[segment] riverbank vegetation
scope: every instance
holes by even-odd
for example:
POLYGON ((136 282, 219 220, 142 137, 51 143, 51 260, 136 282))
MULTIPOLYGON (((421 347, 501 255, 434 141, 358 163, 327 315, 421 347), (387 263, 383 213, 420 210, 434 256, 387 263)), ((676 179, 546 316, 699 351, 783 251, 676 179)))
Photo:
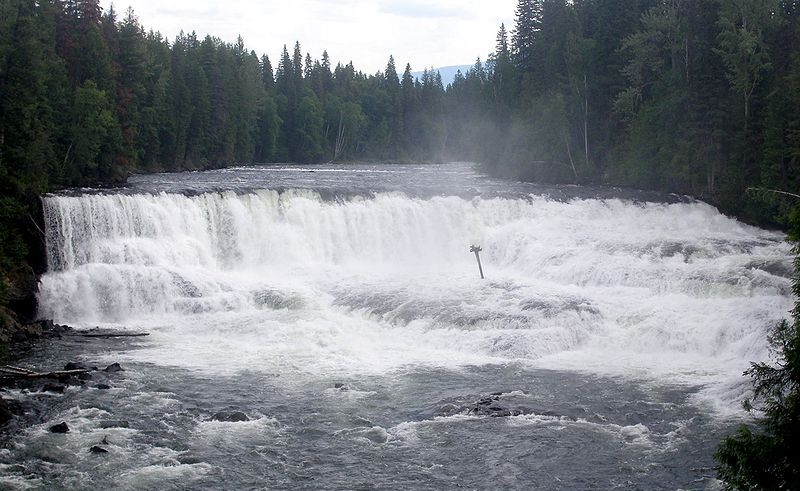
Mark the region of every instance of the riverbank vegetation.
POLYGON ((478 161, 494 174, 547 181, 611 184, 691 194, 755 223, 784 226, 789 208, 776 193, 758 193, 760 188, 797 193, 800 173, 800 5, 791 0, 573 0, 518 0, 516 25, 500 28, 493 51, 446 87, 434 69, 414 78, 410 64, 399 65, 390 57, 384 71, 367 75, 349 63, 333 64, 328 53, 304 54, 299 43, 285 47, 276 61, 246 48, 242 38, 230 42, 183 32, 172 40, 142 26, 133 12, 102 11, 97 0, 12 0, 0 3, 0 301, 19 311, 31 311, 30 284, 42 269, 38 195, 62 187, 120 183, 132 172, 181 171, 255 162, 314 162, 344 159, 437 160, 456 159, 478 161))

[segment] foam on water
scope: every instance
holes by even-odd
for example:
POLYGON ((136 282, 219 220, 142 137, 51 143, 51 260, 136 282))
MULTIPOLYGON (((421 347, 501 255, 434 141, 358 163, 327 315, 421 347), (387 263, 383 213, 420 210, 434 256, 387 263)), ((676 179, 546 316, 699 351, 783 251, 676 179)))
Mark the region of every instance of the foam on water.
POLYGON ((56 196, 44 198, 50 273, 43 277, 40 294, 41 316, 78 326, 108 325, 151 331, 142 348, 125 354, 138 360, 217 373, 235 373, 242 370, 289 371, 306 374, 378 373, 418 366, 454 367, 511 361, 702 386, 707 399, 725 407, 734 406, 743 388, 736 382, 749 361, 767 358, 766 331, 791 308, 789 248, 781 235, 746 226, 701 203, 661 204, 589 199, 560 202, 533 196, 527 199, 436 197, 423 199, 392 193, 327 201, 307 190, 236 193, 56 196), (480 282, 469 245, 479 243, 488 280, 480 282))

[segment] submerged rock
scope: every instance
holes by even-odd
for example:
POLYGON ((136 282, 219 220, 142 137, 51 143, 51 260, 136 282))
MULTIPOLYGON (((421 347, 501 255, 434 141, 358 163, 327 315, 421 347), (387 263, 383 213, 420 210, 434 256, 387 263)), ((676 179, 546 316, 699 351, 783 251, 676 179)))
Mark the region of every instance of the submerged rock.
POLYGON ((65 386, 60 384, 46 384, 41 388, 41 392, 64 393, 65 389, 65 386))
POLYGON ((94 387, 99 390, 106 390, 111 389, 111 386, 107 384, 101 384, 103 383, 95 385, 97 386, 94 387))
POLYGON ((515 416, 525 414, 524 409, 518 407, 514 408, 504 404, 501 400, 501 393, 494 393, 477 401, 468 409, 468 414, 473 415, 496 417, 500 417, 515 416))
POLYGON ((107 420, 99 422, 100 429, 117 428, 129 428, 130 425, 128 421, 124 420, 107 420))
POLYGON ((104 370, 106 372, 113 373, 117 372, 124 371, 124 370, 120 365, 119 363, 114 363, 112 364, 107 366, 104 370))
POLYGON ((96 454, 102 454, 109 453, 109 451, 97 445, 95 445, 90 448, 90 452, 96 454))
POLYGON ((5 399, 0 396, 0 426, 2 426, 13 418, 14 414, 5 399))
POLYGON ((498 392, 493 392, 488 395, 479 397, 477 400, 473 399, 471 403, 467 397, 453 399, 444 401, 438 408, 434 410, 432 416, 451 416, 459 414, 474 416, 497 417, 504 417, 524 415, 536 412, 529 407, 518 404, 521 402, 519 397, 510 393, 498 392))
POLYGON ((61 423, 54 425, 49 428, 50 433, 55 433, 64 434, 69 432, 70 430, 66 422, 61 422, 61 423))
POLYGON ((248 416, 244 413, 240 411, 221 411, 214 414, 211 419, 214 421, 227 422, 242 422, 249 421, 248 416))

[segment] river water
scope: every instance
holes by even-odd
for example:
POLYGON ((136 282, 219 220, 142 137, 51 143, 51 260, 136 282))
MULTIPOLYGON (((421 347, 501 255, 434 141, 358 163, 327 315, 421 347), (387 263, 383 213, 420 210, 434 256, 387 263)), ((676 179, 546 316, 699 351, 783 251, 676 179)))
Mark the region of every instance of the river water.
POLYGON ((712 454, 719 440, 747 417, 739 408, 749 383, 741 374, 751 361, 768 360, 767 333, 792 308, 790 250, 782 235, 741 224, 705 204, 678 197, 602 188, 541 186, 486 178, 465 163, 441 165, 257 166, 206 172, 135 176, 119 190, 77 190, 44 198, 49 268, 40 285, 40 316, 79 328, 98 327, 151 334, 144 338, 90 339, 72 337, 38 344, 17 363, 31 368, 54 367, 75 359, 95 366, 119 361, 126 370, 108 378, 113 388, 71 387, 63 394, 13 393, 36 408, 0 448, 0 487, 91 489, 714 489, 712 454), (249 421, 213 421, 219 411, 242 411, 249 421), (471 245, 480 245, 486 280, 479 277, 471 245), (65 435, 49 433, 48 427, 65 420, 73 430, 65 435), (107 455, 88 452, 105 438, 107 455))

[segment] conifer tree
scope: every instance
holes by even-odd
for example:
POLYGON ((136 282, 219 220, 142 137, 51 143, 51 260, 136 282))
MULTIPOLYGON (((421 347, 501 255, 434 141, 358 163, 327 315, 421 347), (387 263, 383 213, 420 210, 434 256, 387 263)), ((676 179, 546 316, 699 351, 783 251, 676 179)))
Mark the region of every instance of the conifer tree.
POLYGON ((265 53, 260 60, 260 64, 262 76, 262 81, 266 90, 271 90, 274 86, 275 81, 274 79, 273 68, 269 58, 265 53))
POLYGON ((537 43, 537 39, 542 27, 542 0, 518 0, 515 11, 516 17, 516 26, 512 35, 512 45, 514 56, 514 61, 516 65, 522 73, 532 73, 536 68, 534 56, 534 50, 537 43))

